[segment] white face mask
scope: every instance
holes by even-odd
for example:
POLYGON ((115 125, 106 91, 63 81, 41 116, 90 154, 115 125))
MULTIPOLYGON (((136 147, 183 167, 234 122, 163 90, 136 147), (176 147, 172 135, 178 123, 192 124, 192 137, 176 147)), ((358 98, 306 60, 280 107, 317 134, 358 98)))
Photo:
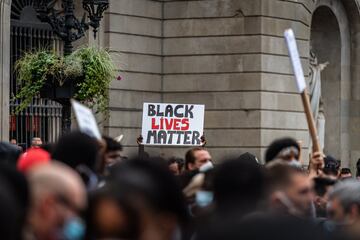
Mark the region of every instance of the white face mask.
POLYGON ((201 191, 196 192, 195 201, 196 199, 196 204, 200 207, 204 207, 208 206, 212 203, 214 196, 213 192, 208 191, 204 191, 200 190, 201 191))
POLYGON ((297 168, 302 168, 302 167, 301 163, 297 160, 293 159, 293 160, 287 162, 289 165, 297 168))
POLYGON ((199 169, 200 172, 205 172, 209 170, 214 168, 214 166, 212 162, 210 161, 209 160, 206 164, 202 165, 199 169))

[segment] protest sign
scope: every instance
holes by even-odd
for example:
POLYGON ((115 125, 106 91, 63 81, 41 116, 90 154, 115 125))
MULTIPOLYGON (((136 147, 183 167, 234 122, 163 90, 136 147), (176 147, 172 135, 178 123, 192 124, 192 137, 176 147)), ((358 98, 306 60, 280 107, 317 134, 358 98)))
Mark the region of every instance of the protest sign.
POLYGON ((77 121, 79 128, 80 131, 92 137, 96 138, 100 140, 101 139, 101 135, 97 124, 94 116, 91 110, 85 106, 74 100, 71 100, 71 102, 77 121))
POLYGON ((203 135, 204 117, 205 105, 183 104, 173 104, 151 103, 144 103, 143 108, 142 134, 143 138, 143 144, 148 145, 201 145, 201 136, 203 135))
POLYGON ((313 145, 313 152, 317 152, 321 151, 320 144, 318 140, 317 130, 315 126, 315 123, 311 109, 309 97, 306 90, 306 84, 304 76, 300 58, 297 46, 296 41, 295 35, 292 29, 287 29, 284 33, 284 35, 287 45, 295 77, 298 89, 301 96, 308 125, 313 145))
POLYGON ((287 45, 294 73, 296 80, 297 86, 299 93, 302 93, 306 88, 306 84, 304 76, 303 70, 300 59, 297 45, 294 33, 292 29, 287 29, 284 33, 285 38, 287 45))

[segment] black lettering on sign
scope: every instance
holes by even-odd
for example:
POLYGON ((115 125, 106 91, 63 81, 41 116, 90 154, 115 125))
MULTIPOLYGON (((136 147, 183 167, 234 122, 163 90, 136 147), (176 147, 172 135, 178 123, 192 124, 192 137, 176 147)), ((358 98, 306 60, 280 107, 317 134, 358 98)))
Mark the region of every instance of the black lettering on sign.
POLYGON ((150 144, 152 138, 154 139, 154 143, 157 143, 157 132, 155 131, 148 131, 146 143, 149 144, 150 144))
POLYGON ((172 144, 173 138, 174 133, 176 133, 176 131, 170 131, 166 132, 168 133, 168 144, 172 144))
POLYGON ((165 109, 165 116, 168 117, 173 117, 173 109, 171 105, 167 105, 165 109))
POLYGON ((185 117, 189 118, 193 118, 193 113, 192 111, 194 107, 193 105, 188 106, 190 105, 186 105, 185 108, 185 117))
POLYGON ((164 112, 160 112, 160 105, 157 105, 157 114, 155 115, 160 116, 164 116, 164 112))
POLYGON ((158 143, 161 144, 166 144, 167 136, 167 135, 166 131, 162 130, 158 132, 158 143))
POLYGON ((177 143, 177 144, 181 144, 181 136, 184 135, 184 132, 181 131, 177 131, 178 136, 177 143))
POLYGON ((182 118, 184 117, 184 114, 183 113, 179 113, 179 111, 178 113, 179 109, 183 109, 184 107, 184 105, 177 105, 174 110, 174 113, 175 117, 182 118))
POLYGON ((185 131, 184 135, 184 139, 183 144, 186 145, 187 145, 191 143, 190 141, 191 131, 185 131))
POLYGON ((201 137, 199 132, 197 131, 193 131, 192 140, 192 145, 200 145, 201 141, 200 137, 201 137))
POLYGON ((155 105, 149 104, 148 107, 148 116, 155 116, 156 114, 155 109, 155 105))

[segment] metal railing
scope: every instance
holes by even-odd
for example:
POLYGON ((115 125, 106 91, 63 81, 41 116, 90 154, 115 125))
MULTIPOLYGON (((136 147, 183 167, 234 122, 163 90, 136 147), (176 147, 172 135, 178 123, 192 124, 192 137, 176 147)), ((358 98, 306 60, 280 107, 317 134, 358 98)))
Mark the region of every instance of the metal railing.
MULTIPOLYGON (((56 102, 36 97, 26 109, 18 113, 15 113, 15 109, 20 104, 19 100, 11 100, 10 109, 10 139, 16 139, 18 144, 26 148, 30 146, 32 137, 40 137, 45 143, 50 142, 54 142, 61 133, 61 105, 56 102)), ((54 35, 52 30, 48 25, 43 23, 22 21, 21 19, 12 19, 11 24, 11 60, 10 65, 11 69, 10 90, 11 99, 17 94, 21 86, 18 84, 14 70, 15 62, 26 52, 38 49, 52 49, 61 54, 62 44, 60 40, 54 35)))

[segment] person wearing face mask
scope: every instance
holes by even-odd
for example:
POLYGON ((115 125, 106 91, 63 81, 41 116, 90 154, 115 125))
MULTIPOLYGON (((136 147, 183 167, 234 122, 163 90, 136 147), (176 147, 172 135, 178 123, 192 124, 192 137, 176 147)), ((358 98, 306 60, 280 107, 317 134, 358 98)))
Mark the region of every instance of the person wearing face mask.
POLYGON ((343 181, 336 184, 334 188, 330 193, 329 198, 329 202, 327 207, 328 217, 332 220, 337 223, 340 228, 344 231, 353 239, 360 239, 360 182, 353 180, 343 181))
POLYGON ((287 162, 291 163, 292 165, 301 166, 300 159, 299 160, 301 150, 299 145, 297 141, 291 138, 283 138, 275 140, 271 143, 266 152, 265 157, 265 162, 268 163, 275 160, 280 159, 287 162))
POLYGON ((267 168, 267 177, 266 181, 267 185, 266 203, 269 212, 281 215, 288 215, 301 218, 308 218, 314 215, 312 206, 313 198, 312 182, 305 171, 299 168, 288 165, 289 164, 279 163, 280 164, 273 165, 267 168))
MULTIPOLYGON (((265 163, 268 164, 275 161, 279 162, 281 161, 289 164, 293 166, 301 168, 302 166, 301 152, 301 148, 298 141, 294 139, 286 137, 287 138, 282 138, 274 140, 270 145, 267 150, 265 156, 265 163)), ((309 177, 312 178, 318 176, 321 172, 324 167, 324 155, 320 152, 314 152, 311 156, 309 163, 309 177)))
POLYGON ((80 214, 85 208, 87 204, 86 192, 85 187, 79 175, 73 170, 65 165, 58 162, 52 162, 45 165, 41 165, 30 170, 27 175, 31 191, 31 197, 32 203, 30 207, 27 225, 24 236, 24 240, 79 240, 83 239, 85 231, 85 226, 80 218, 80 214))

